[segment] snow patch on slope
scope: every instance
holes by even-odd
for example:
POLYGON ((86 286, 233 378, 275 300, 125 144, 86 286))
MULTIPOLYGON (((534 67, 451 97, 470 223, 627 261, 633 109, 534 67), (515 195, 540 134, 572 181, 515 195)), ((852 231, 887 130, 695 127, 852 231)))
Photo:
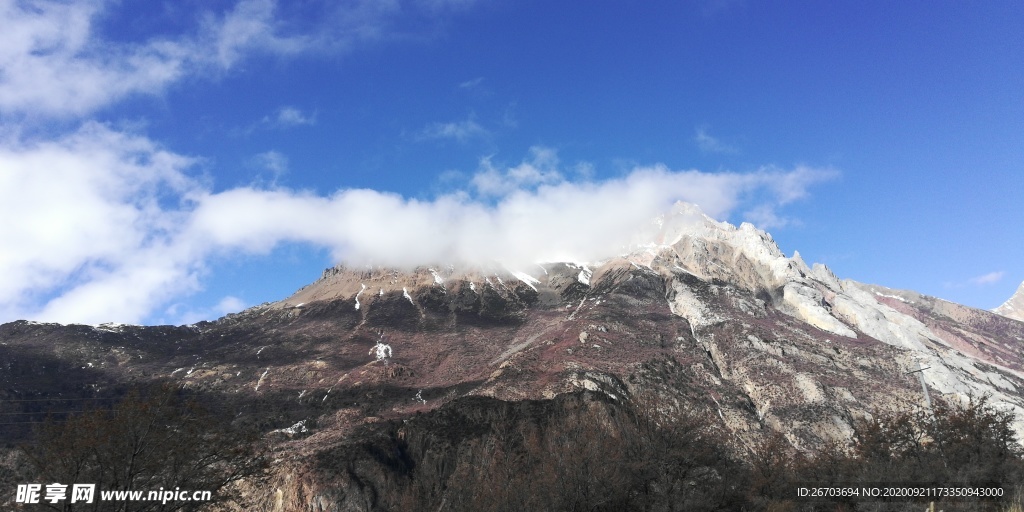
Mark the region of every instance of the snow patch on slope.
POLYGON ((270 432, 273 433, 282 433, 290 435, 294 435, 300 433, 305 433, 309 431, 306 425, 307 421, 305 419, 298 422, 287 428, 277 429, 270 432))
POLYGON ((593 271, 585 265, 582 265, 582 269, 577 276, 577 280, 581 283, 585 285, 590 286, 591 282, 591 278, 593 274, 593 271))
POLYGON ((360 305, 359 296, 362 292, 366 290, 367 288, 364 284, 360 283, 361 288, 359 292, 358 291, 355 297, 355 309, 358 310, 360 309, 360 305))
POLYGON ((912 301, 910 301, 902 297, 894 295, 886 294, 881 293, 881 292, 876 291, 875 290, 874 295, 881 297, 895 299, 905 303, 912 303, 912 301))
POLYGON ((269 372, 269 366, 263 373, 259 379, 255 387, 254 392, 258 392, 258 390, 260 386, 269 372))
POLYGON ((529 286, 535 291, 537 291, 536 284, 540 284, 540 281, 525 273, 516 271, 517 272, 511 272, 512 275, 529 286))
POLYGON ((435 269, 431 268, 430 267, 429 272, 432 274, 435 284, 443 286, 444 280, 436 271, 435 269))
POLYGON ((133 325, 114 322, 107 322, 94 326, 94 329, 99 330, 110 332, 118 333, 122 332, 125 328, 129 327, 133 327, 133 325))

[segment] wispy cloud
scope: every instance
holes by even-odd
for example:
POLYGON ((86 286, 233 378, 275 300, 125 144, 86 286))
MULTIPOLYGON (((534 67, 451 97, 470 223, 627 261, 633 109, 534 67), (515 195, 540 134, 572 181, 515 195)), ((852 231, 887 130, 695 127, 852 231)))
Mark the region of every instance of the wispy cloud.
POLYGON ((484 196, 503 196, 517 190, 528 189, 534 189, 538 186, 543 185, 557 184, 565 181, 564 177, 558 168, 559 160, 556 152, 550 148, 534 147, 530 149, 530 157, 514 167, 503 169, 495 166, 492 162, 492 156, 481 159, 479 170, 472 176, 471 183, 477 194, 484 196))
POLYGON ((479 87, 484 80, 484 77, 478 77, 473 79, 462 82, 458 85, 459 88, 466 89, 473 89, 479 87))
POLYGON ((737 147, 727 144, 709 134, 706 127, 697 127, 696 134, 694 140, 697 144, 700 150, 706 153, 732 154, 740 152, 737 147))
POLYGON ((260 172, 253 181, 253 186, 271 188, 275 188, 279 186, 279 182, 283 176, 287 174, 289 170, 289 160, 287 156, 277 151, 272 150, 257 154, 250 159, 249 164, 260 172))
POLYGON ((743 213, 744 220, 753 224, 764 230, 770 230, 785 227, 796 222, 792 219, 780 215, 776 206, 771 204, 762 204, 748 210, 743 213))
POLYGON ((272 172, 276 175, 282 174, 288 171, 288 160, 286 156, 279 152, 275 151, 267 151, 254 156, 253 161, 254 165, 272 172))
MULTIPOLYGON (((306 34, 286 35, 276 19, 277 4, 275 0, 241 0, 224 17, 208 16, 195 51, 202 52, 206 49, 212 47, 216 62, 226 70, 252 52, 260 52, 283 55, 295 54, 304 51, 317 44, 316 39, 306 34)), ((197 61, 196 56, 189 56, 197 61)))
POLYGON ((947 281, 942 284, 946 288, 962 288, 970 286, 974 287, 991 285, 1001 281, 1005 277, 1006 273, 1005 271, 995 271, 980 275, 961 281, 947 281))
POLYGON ((265 116, 262 122, 267 126, 282 128, 286 128, 316 124, 316 118, 315 114, 309 115, 294 107, 286 106, 280 108, 273 117, 269 116, 265 116))
POLYGON ((476 121, 473 115, 464 120, 448 122, 440 122, 432 123, 423 128, 419 133, 417 138, 424 139, 448 139, 457 141, 462 143, 474 138, 486 137, 491 133, 476 121))
POLYGON ((245 127, 236 128, 229 131, 230 135, 246 137, 257 131, 270 130, 283 130, 292 129, 305 126, 314 126, 317 122, 316 113, 307 113, 295 107, 289 106, 282 106, 271 114, 265 115, 260 120, 245 127))
POLYGON ((165 309, 161 315, 160 323, 181 325, 194 323, 212 318, 218 318, 227 314, 240 312, 250 305, 238 297, 229 295, 224 297, 211 307, 191 308, 182 303, 175 303, 165 309))
POLYGON ((1002 280, 1005 275, 1005 271, 996 271, 974 277, 968 280, 969 283, 975 285, 985 285, 997 283, 1002 280))

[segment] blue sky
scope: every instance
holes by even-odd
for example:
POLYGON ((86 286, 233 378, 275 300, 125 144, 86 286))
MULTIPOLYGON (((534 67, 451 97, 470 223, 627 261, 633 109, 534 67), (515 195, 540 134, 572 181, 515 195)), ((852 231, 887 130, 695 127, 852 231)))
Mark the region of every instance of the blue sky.
POLYGON ((839 277, 909 289, 985 309, 1000 305, 1024 278, 1024 69, 1024 4, 1017 2, 707 2, 578 3, 447 0, 339 2, 262 0, 154 2, 93 0, 88 2, 0 1, 0 46, 0 216, 5 218, 0 234, 0 318, 89 322, 185 323, 285 297, 336 262, 406 264, 449 258, 470 261, 497 257, 482 245, 523 259, 595 255, 593 239, 628 232, 630 224, 680 199, 694 201, 722 221, 751 221, 771 232, 785 253, 828 264, 839 277))

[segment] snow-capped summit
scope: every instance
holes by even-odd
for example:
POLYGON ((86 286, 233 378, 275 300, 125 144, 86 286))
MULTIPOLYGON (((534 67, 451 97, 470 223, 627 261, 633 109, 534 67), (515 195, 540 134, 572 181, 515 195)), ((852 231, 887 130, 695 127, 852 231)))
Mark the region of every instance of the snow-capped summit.
POLYGON ((1008 318, 1024 321, 1024 283, 1023 281, 1012 297, 992 311, 998 314, 1008 318))

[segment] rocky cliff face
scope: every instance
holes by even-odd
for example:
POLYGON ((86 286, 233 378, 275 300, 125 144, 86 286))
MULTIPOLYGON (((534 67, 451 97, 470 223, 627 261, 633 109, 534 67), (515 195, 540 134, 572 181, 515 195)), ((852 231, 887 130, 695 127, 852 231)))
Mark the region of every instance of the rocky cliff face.
MULTIPOLYGON (((768 234, 747 224, 736 227, 711 220, 687 205, 660 219, 654 243, 600 263, 548 263, 525 269, 424 267, 412 270, 336 267, 283 301, 265 304, 219 320, 185 327, 73 326, 16 322, 0 326, 2 410, 31 418, 47 403, 23 400, 56 397, 104 397, 133 382, 169 380, 212 398, 238 421, 256 422, 274 442, 281 469, 261 500, 266 510, 366 510, 382 505, 384 489, 395 485, 393 469, 408 462, 400 456, 376 457, 381 445, 372 439, 414 418, 420 427, 467 407, 480 419, 512 402, 540 401, 567 415, 564 396, 599 396, 604 404, 625 403, 640 395, 655 396, 664 404, 692 409, 721 424, 734 448, 740 451, 775 431, 797 448, 810 449, 851 436, 854 419, 920 405, 924 396, 915 371, 921 370, 930 392, 954 400, 987 394, 995 404, 1018 412, 1017 432, 1024 435, 1024 322, 915 294, 839 279, 823 265, 808 266, 797 254, 787 258, 768 234), (363 450, 354 465, 339 472, 312 461, 335 460, 353 450, 363 450)), ((419 450, 432 450, 438 430, 409 428, 419 450)), ((416 457, 452 471, 454 462, 435 453, 416 457)), ((7 425, 9 435, 24 435, 24 425, 7 425)))

